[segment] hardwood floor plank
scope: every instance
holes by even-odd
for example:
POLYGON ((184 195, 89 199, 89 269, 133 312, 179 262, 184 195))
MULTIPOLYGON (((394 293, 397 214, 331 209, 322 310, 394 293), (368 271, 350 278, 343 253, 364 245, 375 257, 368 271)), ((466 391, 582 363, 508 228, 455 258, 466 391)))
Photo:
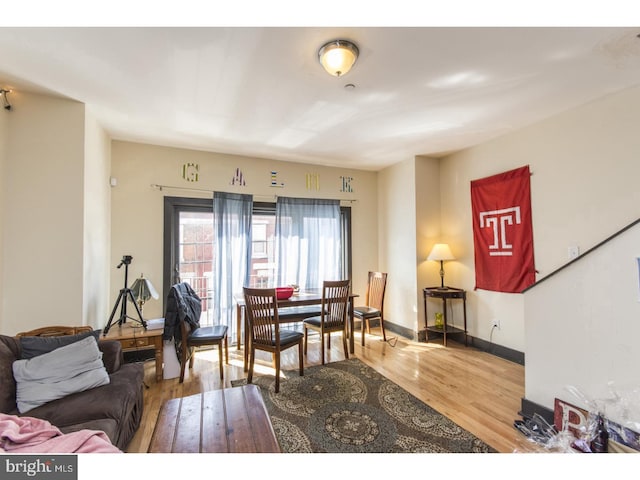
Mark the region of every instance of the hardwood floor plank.
MULTIPOLYGON (((437 340, 430 343, 415 342, 387 333, 388 342, 375 335, 367 335, 365 347, 360 346, 360 331, 355 334, 355 356, 500 452, 534 452, 542 450, 513 428, 513 421, 519 418, 520 403, 524 393, 524 367, 520 365, 451 341, 445 349, 437 340)), ((128 447, 127 452, 146 452, 162 405, 165 400, 232 386, 229 381, 246 377, 243 367, 243 351, 234 347, 229 348, 230 364, 225 366, 224 381, 220 382, 219 375, 217 350, 197 351, 193 369, 187 369, 183 385, 179 383, 177 378, 156 382, 153 360, 145 363, 145 381, 149 387, 145 392, 145 407, 141 426, 128 447)), ((304 359, 306 367, 321 364, 319 338, 310 338, 308 353, 304 359)), ((327 362, 344 360, 341 338, 335 334, 326 357, 327 362)), ((255 375, 274 374, 271 355, 257 355, 255 375)), ((283 370, 296 370, 298 366, 297 350, 293 349, 284 352, 281 362, 283 370)))

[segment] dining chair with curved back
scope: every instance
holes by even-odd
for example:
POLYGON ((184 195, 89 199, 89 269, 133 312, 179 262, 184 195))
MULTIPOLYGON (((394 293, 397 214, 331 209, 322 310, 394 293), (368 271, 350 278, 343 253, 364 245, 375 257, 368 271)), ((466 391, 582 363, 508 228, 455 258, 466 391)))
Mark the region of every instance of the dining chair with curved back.
POLYGON ((349 358, 347 343, 347 326, 348 306, 350 290, 350 280, 340 280, 336 281, 323 281, 322 294, 321 314, 317 316, 309 317, 303 321, 304 333, 304 350, 305 356, 307 352, 308 330, 310 329, 320 333, 321 343, 321 354, 322 364, 325 365, 325 335, 327 335, 327 346, 330 347, 330 334, 333 332, 342 332, 342 338, 344 349, 345 359, 349 358))
POLYGON ((196 348, 204 346, 218 346, 220 379, 223 380, 224 376, 223 357, 223 344, 225 353, 225 363, 229 364, 227 331, 228 327, 225 325, 217 325, 194 328, 184 320, 180 322, 181 335, 180 362, 180 377, 179 382, 183 384, 187 360, 189 363, 189 369, 193 368, 196 348))
POLYGON ((228 354, 227 325, 200 326, 201 300, 191 285, 185 282, 172 285, 167 296, 163 337, 166 340, 173 340, 180 365, 180 373, 179 382, 183 384, 187 361, 189 365, 189 369, 193 368, 196 349, 203 346, 218 346, 219 352, 219 362, 220 380, 224 379, 223 351, 224 345, 226 363, 229 363, 228 354))
POLYGON ((277 294, 275 288, 254 288, 244 287, 245 309, 248 323, 250 351, 247 384, 252 382, 255 361, 256 349, 272 353, 275 366, 275 393, 279 393, 280 379, 281 352, 291 347, 298 346, 299 366, 299 373, 302 377, 304 372, 302 345, 303 336, 301 332, 280 328, 277 303, 277 294))
POLYGON ((387 280, 387 273, 372 271, 368 272, 367 290, 365 296, 365 305, 354 307, 354 317, 361 320, 361 345, 365 346, 365 323, 368 334, 370 334, 370 320, 379 319, 380 327, 382 331, 383 340, 386 341, 386 335, 384 327, 384 302, 387 280))

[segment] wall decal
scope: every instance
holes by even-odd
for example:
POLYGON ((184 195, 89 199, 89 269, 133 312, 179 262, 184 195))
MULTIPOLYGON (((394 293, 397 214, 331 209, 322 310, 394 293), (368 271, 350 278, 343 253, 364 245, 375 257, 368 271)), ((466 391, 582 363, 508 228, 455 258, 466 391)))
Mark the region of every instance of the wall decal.
POLYGON ((351 183, 353 181, 353 177, 341 176, 342 185, 341 186, 341 192, 353 193, 353 189, 351 183))
POLYGON ((320 185, 319 174, 315 173, 307 173, 306 176, 306 189, 309 190, 318 190, 320 189, 320 185))
POLYGON ((236 168, 235 173, 230 183, 232 185, 245 186, 246 182, 242 172, 240 168, 236 168))
POLYGON ((278 183, 277 180, 277 171, 271 171, 271 187, 277 187, 281 188, 284 187, 284 183, 278 183))
POLYGON ((182 178, 190 182, 197 182, 199 179, 199 165, 195 163, 185 163, 182 167, 182 178))

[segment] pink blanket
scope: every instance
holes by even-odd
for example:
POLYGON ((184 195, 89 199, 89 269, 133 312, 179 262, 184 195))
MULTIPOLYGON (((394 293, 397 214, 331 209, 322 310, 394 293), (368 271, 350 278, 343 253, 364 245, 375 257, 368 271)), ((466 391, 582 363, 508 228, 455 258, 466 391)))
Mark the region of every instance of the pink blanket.
POLYGON ((19 453, 123 453, 113 445, 106 434, 101 431, 87 429, 65 434, 47 421, 32 417, 21 417, 0 413, 0 452, 19 453))

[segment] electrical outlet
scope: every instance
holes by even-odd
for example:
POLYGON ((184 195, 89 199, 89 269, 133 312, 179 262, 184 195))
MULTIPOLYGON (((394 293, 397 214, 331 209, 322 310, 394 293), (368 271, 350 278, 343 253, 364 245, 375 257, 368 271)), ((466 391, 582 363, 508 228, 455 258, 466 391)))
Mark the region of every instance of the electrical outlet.
POLYGON ((501 328, 499 319, 494 319, 493 322, 492 326, 493 328, 497 328, 499 331, 501 328))

